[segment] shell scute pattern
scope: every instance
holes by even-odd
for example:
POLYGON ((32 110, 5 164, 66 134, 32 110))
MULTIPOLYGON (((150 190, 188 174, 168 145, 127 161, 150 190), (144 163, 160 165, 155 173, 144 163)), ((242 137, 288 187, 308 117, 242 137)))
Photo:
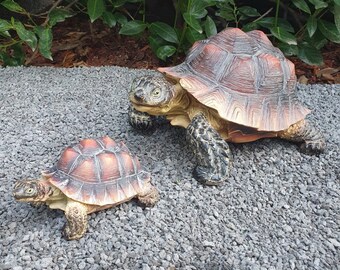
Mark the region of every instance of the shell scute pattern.
POLYGON ((133 197, 139 193, 144 188, 144 183, 150 179, 149 173, 145 172, 141 166, 136 156, 131 155, 128 149, 123 142, 117 143, 108 137, 100 139, 85 139, 75 146, 66 148, 62 154, 55 168, 50 171, 52 174, 51 183, 60 189, 67 196, 73 199, 87 204, 102 205, 115 204, 133 197))
POLYGON ((174 67, 158 68, 168 76, 178 79, 183 88, 204 105, 217 110, 222 119, 258 129, 260 131, 278 131, 286 129, 291 125, 303 119, 310 111, 302 106, 297 100, 295 94, 296 80, 294 64, 285 58, 283 54, 279 49, 275 48, 263 32, 256 30, 246 33, 239 29, 229 28, 206 40, 196 42, 183 63, 174 67))

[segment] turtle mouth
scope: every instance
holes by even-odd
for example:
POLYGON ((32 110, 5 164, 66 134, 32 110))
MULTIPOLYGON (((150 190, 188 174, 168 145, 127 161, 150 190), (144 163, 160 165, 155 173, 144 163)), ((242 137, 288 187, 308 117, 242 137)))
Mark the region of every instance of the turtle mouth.
POLYGON ((130 101, 135 108, 137 109, 139 107, 147 107, 151 108, 159 106, 157 105, 149 104, 136 100, 133 96, 132 98, 131 96, 130 101))
POLYGON ((155 101, 151 100, 147 97, 141 96, 136 97, 136 95, 134 94, 130 94, 129 97, 129 99, 135 109, 146 107, 144 108, 160 108, 165 107, 168 105, 168 101, 167 103, 163 98, 161 101, 155 101))
POLYGON ((33 193, 29 195, 26 194, 20 190, 19 191, 15 190, 12 194, 15 200, 21 202, 30 202, 34 200, 37 196, 36 192, 33 193))

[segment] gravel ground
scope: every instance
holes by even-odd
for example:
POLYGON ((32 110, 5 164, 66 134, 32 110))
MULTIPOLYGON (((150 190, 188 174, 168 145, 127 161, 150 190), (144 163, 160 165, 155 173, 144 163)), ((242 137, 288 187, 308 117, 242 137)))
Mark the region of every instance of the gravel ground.
POLYGON ((185 134, 183 129, 162 125, 151 135, 139 134, 128 125, 127 116, 128 101, 126 93, 132 79, 137 75, 153 72, 114 67, 101 68, 58 69, 48 68, 12 68, 0 69, 0 178, 1 182, 0 191, 0 269, 216 269, 339 269, 340 253, 339 147, 340 143, 340 85, 325 85, 299 86, 298 94, 301 101, 314 112, 309 116, 323 131, 327 141, 327 151, 319 157, 301 154, 294 144, 284 141, 267 139, 253 143, 231 146, 234 157, 234 166, 229 181, 222 187, 208 187, 198 184, 191 176, 195 161, 184 140, 185 134), (145 167, 152 173, 153 181, 160 191, 162 200, 153 208, 142 208, 134 201, 90 215, 89 230, 80 241, 66 241, 60 236, 65 219, 62 211, 51 210, 44 206, 34 208, 28 204, 15 202, 11 195, 13 184, 18 179, 39 177, 41 170, 54 164, 63 148, 86 137, 100 137, 106 135, 126 142, 132 152, 138 155, 145 167))

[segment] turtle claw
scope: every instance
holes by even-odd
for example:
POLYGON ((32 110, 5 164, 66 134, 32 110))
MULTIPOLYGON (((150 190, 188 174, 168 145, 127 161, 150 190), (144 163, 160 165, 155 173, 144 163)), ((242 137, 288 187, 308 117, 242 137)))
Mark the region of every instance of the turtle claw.
POLYGON ((39 208, 39 207, 44 205, 46 203, 42 202, 31 202, 30 204, 32 207, 39 208))
POLYGON ((152 207, 158 202, 160 197, 159 192, 154 186, 150 185, 146 192, 139 195, 138 198, 139 201, 143 206, 148 207, 152 207))
POLYGON ((65 224, 62 230, 62 236, 67 240, 71 240, 71 235, 69 227, 65 224))
POLYGON ((211 168, 208 168, 203 166, 197 165, 194 170, 193 173, 193 177, 199 182, 206 185, 219 185, 223 184, 225 179, 224 179, 216 173, 213 172, 211 168))
POLYGON ((134 128, 138 130, 145 131, 154 131, 155 127, 154 121, 154 117, 146 113, 137 111, 134 108, 130 108, 129 113, 128 111, 129 121, 130 125, 134 128))
POLYGON ((69 241, 71 240, 75 240, 79 239, 83 236, 82 234, 78 234, 73 232, 72 231, 67 224, 66 226, 65 224, 63 231, 62 230, 62 235, 65 239, 69 241))
POLYGON ((325 143, 324 140, 320 140, 316 141, 307 141, 301 144, 300 147, 300 151, 305 154, 310 155, 318 155, 324 152, 325 147, 325 143))

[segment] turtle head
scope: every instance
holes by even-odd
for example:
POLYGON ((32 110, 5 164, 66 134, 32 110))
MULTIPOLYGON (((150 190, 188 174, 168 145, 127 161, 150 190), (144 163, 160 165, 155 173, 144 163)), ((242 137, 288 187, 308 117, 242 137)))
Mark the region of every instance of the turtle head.
POLYGON ((13 190, 13 195, 15 199, 15 200, 23 202, 37 202, 46 201, 53 192, 51 186, 44 181, 42 180, 20 180, 15 183, 13 190))
POLYGON ((129 98, 132 103, 137 110, 145 112, 152 114, 159 114, 161 109, 168 106, 171 101, 172 101, 176 94, 176 89, 175 85, 166 80, 164 77, 147 76, 143 76, 135 79, 129 92, 129 98))

